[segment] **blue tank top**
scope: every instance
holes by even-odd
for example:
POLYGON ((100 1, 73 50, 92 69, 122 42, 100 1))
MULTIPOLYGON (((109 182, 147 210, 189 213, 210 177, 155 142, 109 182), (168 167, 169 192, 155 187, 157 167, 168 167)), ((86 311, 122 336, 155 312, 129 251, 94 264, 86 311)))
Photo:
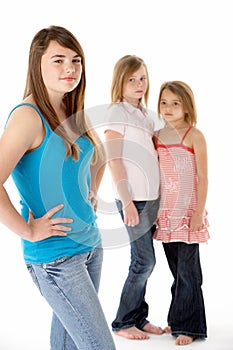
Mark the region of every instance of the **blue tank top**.
POLYGON ((30 208, 35 218, 41 217, 50 209, 59 204, 64 204, 64 208, 54 215, 54 217, 67 217, 73 219, 73 223, 68 225, 73 229, 64 236, 55 236, 36 242, 32 242, 22 239, 22 243, 24 258, 26 262, 36 264, 50 262, 65 256, 71 256, 89 251, 100 245, 101 241, 100 234, 96 222, 96 216, 91 203, 88 198, 90 187, 90 162, 93 155, 94 147, 88 136, 80 136, 76 141, 79 148, 79 160, 75 161, 72 157, 66 158, 66 149, 63 139, 52 130, 41 113, 38 108, 31 104, 23 103, 15 107, 10 114, 18 107, 24 105, 30 106, 37 111, 44 125, 45 131, 45 136, 43 141, 40 146, 32 151, 25 154, 20 160, 14 169, 11 175, 20 195, 21 209, 21 214, 27 222, 30 208))

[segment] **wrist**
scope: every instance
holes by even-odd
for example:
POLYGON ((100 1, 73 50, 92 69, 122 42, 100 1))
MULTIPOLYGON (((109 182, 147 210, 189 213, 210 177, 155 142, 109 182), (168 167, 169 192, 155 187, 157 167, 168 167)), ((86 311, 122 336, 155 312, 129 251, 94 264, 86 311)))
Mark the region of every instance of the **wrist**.
POLYGON ((31 241, 32 235, 33 237, 33 232, 32 228, 28 223, 28 226, 26 230, 24 230, 20 236, 21 236, 21 238, 26 240, 31 241))
POLYGON ((124 208, 124 210, 128 208, 133 204, 134 204, 133 201, 133 199, 129 199, 124 201, 122 199, 123 210, 124 208))

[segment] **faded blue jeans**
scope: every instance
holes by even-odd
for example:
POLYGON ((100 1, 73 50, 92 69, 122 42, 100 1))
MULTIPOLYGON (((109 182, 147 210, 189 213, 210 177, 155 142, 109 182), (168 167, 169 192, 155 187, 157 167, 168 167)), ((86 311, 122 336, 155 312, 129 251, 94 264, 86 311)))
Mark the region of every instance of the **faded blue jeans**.
MULTIPOLYGON (((147 281, 153 270, 156 262, 153 241, 153 236, 155 229, 154 223, 157 215, 159 204, 159 199, 155 200, 149 201, 133 201, 138 211, 140 223, 134 227, 130 227, 126 225, 126 228, 130 239, 131 251, 131 261, 128 275, 121 294, 120 302, 116 317, 112 324, 112 330, 117 331, 121 329, 129 328, 135 326, 141 330, 149 322, 147 319, 149 307, 145 300, 147 281)), ((122 204, 120 200, 116 200, 117 206, 123 220, 122 204)))
POLYGON ((50 263, 42 264, 27 264, 27 267, 33 279, 40 291, 43 297, 47 300, 53 311, 53 315, 51 331, 51 350, 115 350, 114 342, 103 312, 97 293, 99 286, 103 256, 103 252, 102 248, 96 248, 94 251, 76 255, 72 257, 65 257, 50 263))
POLYGON ((205 311, 204 300, 202 290, 202 281, 203 281, 200 261, 199 244, 187 244, 183 242, 173 242, 171 243, 163 243, 165 254, 172 274, 174 279, 171 289, 172 298, 168 314, 168 324, 171 328, 172 335, 177 336, 181 334, 194 337, 195 338, 207 338, 207 329, 205 311))

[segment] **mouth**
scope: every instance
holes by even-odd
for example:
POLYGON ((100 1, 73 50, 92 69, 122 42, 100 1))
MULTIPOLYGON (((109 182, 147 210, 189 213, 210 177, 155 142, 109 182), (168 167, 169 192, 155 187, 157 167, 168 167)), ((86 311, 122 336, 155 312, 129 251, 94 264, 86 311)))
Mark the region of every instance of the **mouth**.
POLYGON ((69 82, 72 82, 76 79, 72 77, 65 77, 61 79, 61 80, 69 82))

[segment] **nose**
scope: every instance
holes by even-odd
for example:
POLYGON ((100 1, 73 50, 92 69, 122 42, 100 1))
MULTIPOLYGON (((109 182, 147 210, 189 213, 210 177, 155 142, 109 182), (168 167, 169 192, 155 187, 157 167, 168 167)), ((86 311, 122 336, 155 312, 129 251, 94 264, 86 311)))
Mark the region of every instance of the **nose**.
POLYGON ((76 71, 75 70, 74 65, 71 61, 71 63, 67 63, 66 67, 65 68, 66 72, 69 73, 76 71))
POLYGON ((170 111, 171 109, 171 105, 170 104, 166 104, 166 106, 164 106, 164 108, 166 111, 170 111))

